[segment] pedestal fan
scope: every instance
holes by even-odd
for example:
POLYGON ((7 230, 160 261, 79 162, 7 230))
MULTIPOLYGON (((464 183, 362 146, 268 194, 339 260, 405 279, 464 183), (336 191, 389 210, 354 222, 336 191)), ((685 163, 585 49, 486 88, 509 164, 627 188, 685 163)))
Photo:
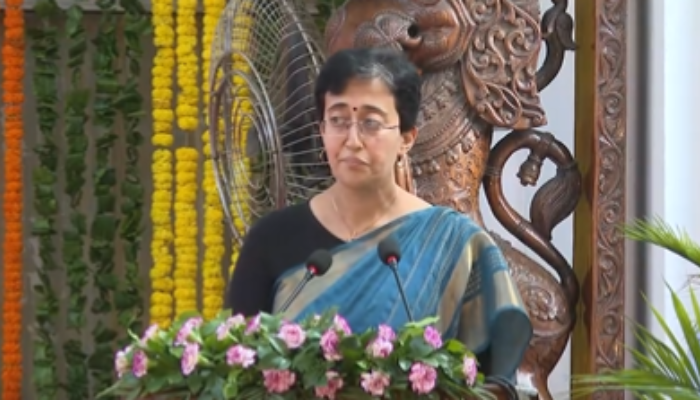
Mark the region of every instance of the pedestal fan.
POLYGON ((311 17, 304 11, 308 5, 292 0, 231 0, 220 18, 211 50, 209 125, 211 149, 217 182, 227 221, 239 241, 255 219, 272 210, 307 199, 329 185, 331 177, 327 162, 323 159, 313 96, 314 80, 323 61, 317 29, 311 17))

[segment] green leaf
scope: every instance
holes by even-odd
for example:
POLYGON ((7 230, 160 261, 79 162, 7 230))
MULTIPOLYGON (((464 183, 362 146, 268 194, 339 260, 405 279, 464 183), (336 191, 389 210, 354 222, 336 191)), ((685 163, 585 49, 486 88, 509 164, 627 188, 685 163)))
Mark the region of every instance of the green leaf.
POLYGON ((700 246, 692 240, 686 231, 673 227, 669 224, 661 219, 657 217, 655 218, 636 220, 633 224, 627 225, 622 228, 625 235, 630 239, 655 245, 672 252, 689 261, 695 265, 700 267, 700 246))

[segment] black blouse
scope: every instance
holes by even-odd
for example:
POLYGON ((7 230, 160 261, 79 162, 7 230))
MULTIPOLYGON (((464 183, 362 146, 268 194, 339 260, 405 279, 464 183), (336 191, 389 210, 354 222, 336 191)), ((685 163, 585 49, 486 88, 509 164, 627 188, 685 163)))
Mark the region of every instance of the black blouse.
POLYGON ((292 267, 304 262, 315 250, 322 249, 330 250, 344 242, 324 228, 312 213, 309 203, 305 202, 270 213, 259 220, 250 230, 241 249, 226 296, 225 307, 236 313, 241 313, 246 316, 251 316, 261 312, 271 312, 274 294, 273 287, 278 278, 292 267))

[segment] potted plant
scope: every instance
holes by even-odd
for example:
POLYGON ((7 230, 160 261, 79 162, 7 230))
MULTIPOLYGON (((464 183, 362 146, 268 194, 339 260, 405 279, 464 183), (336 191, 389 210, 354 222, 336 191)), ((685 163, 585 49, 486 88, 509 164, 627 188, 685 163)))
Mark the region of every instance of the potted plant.
POLYGON ((428 319, 407 325, 397 333, 386 325, 355 335, 344 319, 333 312, 314 316, 299 323, 289 322, 276 315, 261 314, 249 319, 223 312, 212 321, 204 321, 196 314, 184 315, 166 330, 153 325, 141 336, 132 335, 132 343, 116 355, 115 364, 118 377, 114 385, 98 397, 115 396, 130 399, 157 398, 212 400, 237 399, 365 399, 389 396, 396 398, 495 398, 483 385, 484 377, 477 369, 476 358, 457 340, 443 340, 433 325, 438 319, 428 319))
MULTIPOLYGON (((682 331, 681 335, 674 334, 662 314, 650 305, 651 310, 668 339, 668 343, 661 338, 657 337, 641 324, 635 323, 635 332, 639 345, 639 349, 629 348, 634 364, 631 369, 609 370, 597 375, 578 376, 574 378, 575 388, 572 394, 577 397, 608 390, 625 390, 633 394, 638 398, 649 399, 700 400, 700 331, 697 324, 700 320, 700 303, 692 289, 690 294, 691 306, 686 308, 676 292, 670 289, 674 310, 682 331)), ((674 253, 700 268, 700 246, 689 237, 685 232, 674 229, 662 220, 655 219, 647 221, 640 220, 629 226, 624 227, 624 233, 630 239, 658 246, 674 253)))

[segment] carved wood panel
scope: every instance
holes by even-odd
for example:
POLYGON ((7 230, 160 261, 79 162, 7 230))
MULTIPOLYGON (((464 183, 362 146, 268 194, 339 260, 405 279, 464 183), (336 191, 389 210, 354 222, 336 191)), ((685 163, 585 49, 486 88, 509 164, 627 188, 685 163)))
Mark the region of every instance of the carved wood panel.
MULTIPOLYGON (((607 368, 624 368, 624 276, 625 256, 624 239, 618 228, 625 221, 626 120, 626 100, 627 0, 577 0, 576 5, 576 40, 579 45, 576 58, 576 157, 584 175, 584 196, 575 214, 574 267, 583 285, 583 305, 580 309, 583 324, 579 324, 574 335, 572 347, 572 373, 597 373, 607 368)), ((625 398, 622 392, 597 393, 592 398, 598 400, 616 400, 625 398)))

